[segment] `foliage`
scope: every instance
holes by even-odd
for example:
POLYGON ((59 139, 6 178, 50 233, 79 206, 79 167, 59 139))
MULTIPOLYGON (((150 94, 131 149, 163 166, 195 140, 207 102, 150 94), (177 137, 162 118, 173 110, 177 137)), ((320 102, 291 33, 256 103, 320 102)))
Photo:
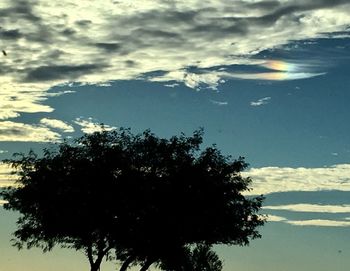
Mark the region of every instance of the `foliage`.
POLYGON ((141 134, 133 135, 128 128, 111 131, 104 131, 86 135, 76 140, 72 143, 64 142, 58 145, 56 149, 45 149, 42 158, 31 152, 27 155, 21 154, 6 162, 12 165, 20 176, 15 187, 8 188, 1 196, 9 202, 3 207, 20 212, 21 216, 18 221, 18 228, 15 232, 15 245, 19 247, 40 247, 45 251, 49 250, 55 245, 59 245, 85 251, 91 266, 91 270, 97 270, 104 257, 110 258, 110 250, 115 249, 117 259, 124 263, 120 269, 125 271, 130 263, 142 264, 141 270, 146 270, 152 263, 166 261, 170 255, 182 255, 192 244, 202 244, 208 248, 214 244, 247 245, 251 239, 260 237, 256 227, 262 226, 264 221, 258 214, 263 197, 247 198, 241 193, 248 190, 251 182, 250 178, 243 178, 239 173, 248 166, 241 157, 237 161, 223 155, 215 146, 200 150, 203 134, 202 130, 195 131, 190 138, 182 134, 168 139, 159 138, 147 130, 141 134))

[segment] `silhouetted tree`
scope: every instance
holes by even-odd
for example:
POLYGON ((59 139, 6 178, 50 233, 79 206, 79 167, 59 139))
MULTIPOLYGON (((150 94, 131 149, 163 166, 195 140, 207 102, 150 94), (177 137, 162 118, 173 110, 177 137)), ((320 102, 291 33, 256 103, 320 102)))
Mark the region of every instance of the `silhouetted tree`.
POLYGON ((158 265, 162 270, 171 271, 221 271, 223 267, 222 261, 221 261, 216 253, 212 250, 210 246, 203 244, 199 244, 194 247, 185 247, 173 254, 168 255, 168 257, 161 260, 158 265))
MULTIPOLYGON (((19 211, 21 216, 18 220, 18 228, 15 232, 15 245, 19 248, 37 246, 46 251, 57 245, 85 251, 90 263, 91 271, 97 271, 103 258, 111 259, 111 249, 115 250, 116 259, 122 262, 120 270, 125 271, 129 265, 137 263, 142 266, 140 271, 145 271, 152 263, 170 262, 170 255, 183 256, 189 246, 196 244, 204 244, 208 254, 208 262, 211 254, 208 248, 214 244, 247 245, 251 239, 260 237, 256 227, 264 225, 264 219, 258 215, 263 197, 248 198, 241 194, 249 189, 251 178, 243 178, 239 173, 248 166, 243 159, 233 160, 229 157, 223 156, 215 146, 199 151, 202 140, 202 130, 195 131, 192 137, 181 135, 166 139, 158 138, 148 130, 135 136, 127 128, 113 131, 104 131, 84 136, 71 143, 66 142, 59 144, 57 149, 45 149, 41 159, 31 151, 28 155, 20 155, 6 162, 11 164, 20 176, 15 187, 8 188, 1 196, 9 202, 3 206, 7 209, 19 211)), ((194 249, 192 258, 196 259, 198 253, 194 249)))

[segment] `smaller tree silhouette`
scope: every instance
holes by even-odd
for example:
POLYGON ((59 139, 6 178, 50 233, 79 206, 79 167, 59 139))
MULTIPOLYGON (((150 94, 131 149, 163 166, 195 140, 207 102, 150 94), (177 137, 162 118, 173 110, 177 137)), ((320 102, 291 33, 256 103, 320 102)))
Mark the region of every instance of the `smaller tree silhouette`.
POLYGON ((163 270, 170 271, 221 271, 223 267, 222 261, 219 258, 217 254, 213 251, 209 245, 199 244, 193 247, 186 247, 177 251, 166 258, 162 259, 158 264, 158 267, 163 270))

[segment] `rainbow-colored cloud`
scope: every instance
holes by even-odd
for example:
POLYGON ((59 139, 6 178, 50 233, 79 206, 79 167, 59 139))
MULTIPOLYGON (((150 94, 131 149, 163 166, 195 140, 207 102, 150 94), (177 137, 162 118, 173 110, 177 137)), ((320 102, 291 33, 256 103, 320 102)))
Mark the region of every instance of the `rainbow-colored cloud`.
POLYGON ((268 69, 268 71, 256 73, 257 72, 245 73, 234 73, 230 74, 230 77, 243 79, 254 80, 269 80, 273 81, 290 80, 303 79, 323 75, 326 73, 322 72, 313 72, 314 65, 308 64, 302 64, 294 62, 289 62, 281 60, 264 60, 264 61, 256 63, 257 66, 263 67, 268 69))

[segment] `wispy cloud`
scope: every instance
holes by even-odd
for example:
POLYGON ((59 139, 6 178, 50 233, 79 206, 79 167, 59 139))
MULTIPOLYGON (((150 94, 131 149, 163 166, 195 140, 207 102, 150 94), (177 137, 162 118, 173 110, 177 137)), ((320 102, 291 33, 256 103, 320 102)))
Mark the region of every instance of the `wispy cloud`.
POLYGON ((104 124, 103 123, 103 128, 102 128, 101 123, 95 122, 97 121, 93 119, 95 118, 90 117, 86 119, 84 119, 80 117, 81 118, 76 118, 74 122, 78 125, 81 126, 81 130, 85 133, 92 133, 102 131, 102 129, 108 131, 115 129, 117 128, 112 126, 111 126, 104 124))
POLYGON ((210 102, 216 105, 220 106, 224 106, 228 105, 228 102, 226 101, 221 101, 211 100, 210 98, 210 102))
POLYGON ((168 87, 173 88, 177 86, 179 86, 179 84, 177 83, 173 83, 171 84, 165 84, 164 86, 168 87))
POLYGON ((248 193, 253 194, 267 194, 275 192, 300 191, 340 190, 345 191, 350 191, 350 164, 341 164, 333 166, 318 168, 305 168, 273 167, 253 168, 243 173, 244 176, 250 176, 253 180, 253 190, 248 193))
POLYGON ((270 222, 274 222, 283 223, 295 226, 302 226, 323 227, 350 227, 350 221, 342 220, 336 220, 320 219, 316 219, 296 220, 290 220, 284 217, 272 215, 268 215, 267 217, 267 221, 270 222))
POLYGON ((260 100, 250 102, 250 105, 253 106, 259 106, 268 104, 271 99, 271 97, 266 97, 259 99, 260 100))
POLYGON ((75 93, 75 91, 71 90, 63 90, 65 91, 51 92, 47 93, 46 95, 49 97, 53 97, 62 96, 62 95, 75 93))
POLYGON ((280 210, 298 212, 305 212, 326 213, 350 213, 350 205, 328 205, 308 204, 291 204, 289 205, 284 205, 266 206, 262 207, 266 210, 280 210))
POLYGON ((0 150, 0 154, 8 153, 8 151, 6 150, 0 150))
POLYGON ((284 221, 282 222, 297 226, 309 226, 328 227, 350 227, 350 221, 332 220, 316 219, 313 219, 309 220, 295 220, 297 221, 291 220, 284 221))
POLYGON ((60 120, 54 119, 44 118, 40 120, 40 123, 46 126, 56 129, 62 130, 62 131, 67 133, 72 132, 74 132, 74 128, 66 123, 60 120))
POLYGON ((288 220, 284 217, 274 215, 270 215, 270 213, 267 217, 267 221, 272 222, 280 222, 288 220))

